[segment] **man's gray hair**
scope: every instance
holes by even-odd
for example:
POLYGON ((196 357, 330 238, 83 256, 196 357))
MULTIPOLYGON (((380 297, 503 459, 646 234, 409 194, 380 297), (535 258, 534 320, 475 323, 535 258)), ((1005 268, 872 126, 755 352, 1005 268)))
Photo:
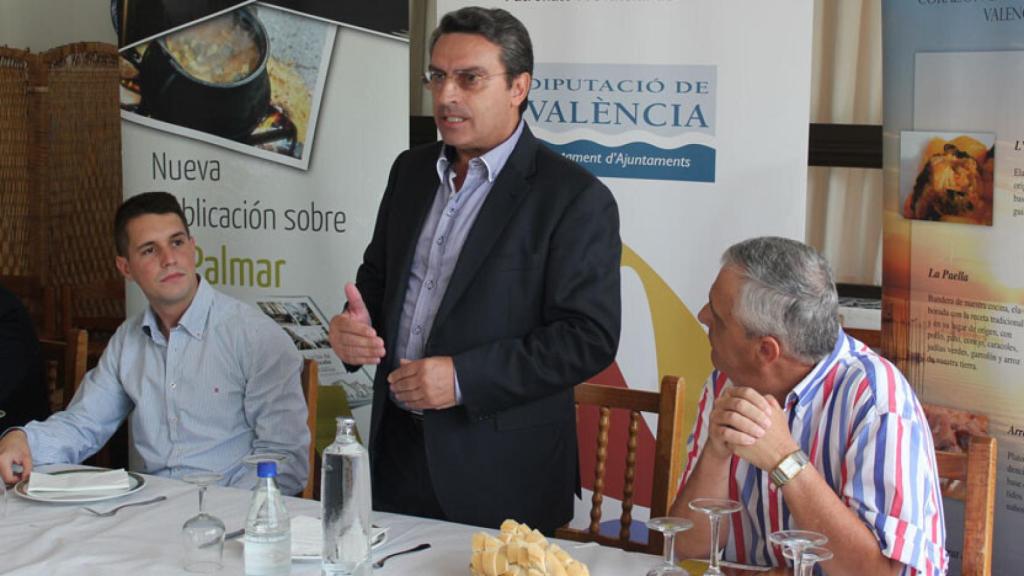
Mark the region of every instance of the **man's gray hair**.
POLYGON ((813 364, 830 354, 839 335, 838 298, 830 266, 824 257, 812 248, 798 241, 776 237, 758 237, 732 245, 722 256, 722 266, 733 266, 745 279, 732 312, 751 337, 773 336, 779 340, 784 352, 801 361, 813 364))

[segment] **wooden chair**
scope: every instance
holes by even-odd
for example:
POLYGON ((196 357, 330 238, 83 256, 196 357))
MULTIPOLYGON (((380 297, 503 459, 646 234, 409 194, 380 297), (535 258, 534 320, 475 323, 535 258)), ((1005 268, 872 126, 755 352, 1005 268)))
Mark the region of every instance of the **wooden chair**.
POLYGON ((301 382, 307 405, 307 424, 310 434, 310 441, 308 455, 308 467, 309 475, 305 486, 301 494, 302 499, 315 499, 316 491, 315 491, 317 464, 318 460, 316 446, 318 395, 319 387, 318 364, 315 359, 304 359, 301 377, 301 382))
POLYGON ((85 329, 89 334, 88 366, 95 366, 107 343, 125 319, 125 282, 119 278, 71 286, 62 286, 59 291, 61 327, 65 331, 74 328, 85 329))
POLYGON ((44 381, 49 393, 51 413, 65 409, 76 391, 86 372, 88 341, 88 333, 83 330, 73 329, 66 331, 64 340, 40 339, 40 348, 44 366, 44 381))
POLYGON ((663 546, 661 535, 651 532, 646 544, 630 540, 637 460, 638 431, 642 412, 658 414, 658 427, 655 439, 655 458, 653 471, 651 517, 665 516, 672 502, 682 471, 685 436, 682 428, 685 386, 679 377, 666 376, 662 379, 660 393, 586 383, 575 386, 575 398, 578 412, 581 405, 591 405, 599 407, 595 476, 589 527, 584 530, 566 527, 556 529, 555 537, 579 541, 593 541, 627 550, 660 554, 663 546), (629 411, 629 421, 622 507, 619 536, 614 538, 599 534, 602 512, 611 409, 624 409, 629 411))
POLYGON ((964 518, 961 572, 962 576, 990 576, 991 570, 995 497, 997 444, 995 438, 984 436, 970 436, 967 453, 936 451, 939 478, 952 482, 943 482, 942 491, 945 497, 964 501, 964 518))
POLYGON ((0 277, 0 285, 2 285, 20 298, 28 310, 39 337, 53 339, 57 338, 56 306, 56 299, 54 291, 51 287, 44 287, 38 276, 17 276, 5 275, 0 277))

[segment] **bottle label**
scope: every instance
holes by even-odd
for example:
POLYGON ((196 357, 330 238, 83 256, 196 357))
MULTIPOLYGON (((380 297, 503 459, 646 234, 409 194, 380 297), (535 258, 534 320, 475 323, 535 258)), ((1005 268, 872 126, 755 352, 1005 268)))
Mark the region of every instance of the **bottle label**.
POLYGON ((277 576, 289 574, 291 565, 290 539, 282 539, 278 541, 266 542, 254 542, 246 539, 244 550, 244 566, 246 576, 277 576))

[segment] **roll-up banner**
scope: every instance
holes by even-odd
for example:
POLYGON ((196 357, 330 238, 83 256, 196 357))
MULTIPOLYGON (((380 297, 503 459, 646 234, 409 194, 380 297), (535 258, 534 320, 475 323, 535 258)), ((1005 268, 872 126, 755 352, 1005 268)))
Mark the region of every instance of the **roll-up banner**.
MULTIPOLYGON (((525 121, 550 147, 597 175, 613 191, 619 206, 624 246, 622 260, 623 328, 617 361, 594 382, 657 391, 662 375, 684 376, 687 399, 686 430, 692 426, 698 394, 711 369, 706 333, 696 319, 719 268, 719 257, 726 247, 744 238, 767 234, 804 239, 810 85, 812 4, 809 0, 746 2, 739 0, 663 0, 655 1, 567 0, 558 2, 437 0, 438 15, 472 4, 508 10, 525 24, 534 43, 535 69, 525 121)), ((623 455, 626 418, 614 415, 605 484, 606 530, 617 535, 619 504, 623 491, 623 455)), ((649 510, 656 418, 647 418, 641 427, 636 484, 634 526, 639 533, 649 510)), ((585 526, 589 518, 589 490, 593 488, 594 444, 586 437, 580 439, 583 500, 578 502, 575 525, 585 526)))
MULTIPOLYGON (((112 13, 121 41, 121 89, 124 192, 126 197, 150 190, 166 190, 179 198, 197 244, 197 268, 204 282, 257 306, 282 326, 305 357, 319 360, 321 385, 341 387, 353 408, 370 401, 372 373, 346 373, 327 343, 327 322, 344 304, 343 283, 352 280, 369 239, 392 160, 408 145, 408 10, 405 0, 378 1, 371 12, 354 3, 323 0, 278 0, 267 2, 113 0, 112 13)), ((140 291, 129 291, 129 312, 146 306, 140 291)))
MULTIPOLYGON (((1019 535, 1024 528, 1024 391, 1019 384, 1024 376, 1024 253, 1020 245, 1024 224, 1024 116, 1018 103, 1024 88, 1024 1, 992 0, 973 2, 899 1, 883 3, 884 65, 884 221, 883 344, 889 357, 897 361, 923 400, 940 406, 930 418, 937 449, 964 450, 972 433, 994 435, 998 443, 993 574, 1018 574, 1024 558, 1019 535)), ((959 502, 946 500, 947 547, 951 552, 951 574, 959 574, 964 507, 959 502)))

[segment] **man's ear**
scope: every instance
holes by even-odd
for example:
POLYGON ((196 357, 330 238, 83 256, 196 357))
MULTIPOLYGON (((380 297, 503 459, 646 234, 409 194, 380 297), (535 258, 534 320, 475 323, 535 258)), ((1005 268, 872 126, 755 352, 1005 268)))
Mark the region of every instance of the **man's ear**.
POLYGON ((127 258, 118 255, 115 259, 115 264, 118 271, 128 280, 132 280, 127 258))
POLYGON ((527 97, 532 81, 532 74, 524 72, 513 78, 512 85, 510 89, 512 93, 512 104, 514 108, 518 108, 527 97))
POLYGON ((763 365, 769 365, 782 357, 781 343, 773 336, 764 336, 759 339, 757 353, 759 359, 763 365))

